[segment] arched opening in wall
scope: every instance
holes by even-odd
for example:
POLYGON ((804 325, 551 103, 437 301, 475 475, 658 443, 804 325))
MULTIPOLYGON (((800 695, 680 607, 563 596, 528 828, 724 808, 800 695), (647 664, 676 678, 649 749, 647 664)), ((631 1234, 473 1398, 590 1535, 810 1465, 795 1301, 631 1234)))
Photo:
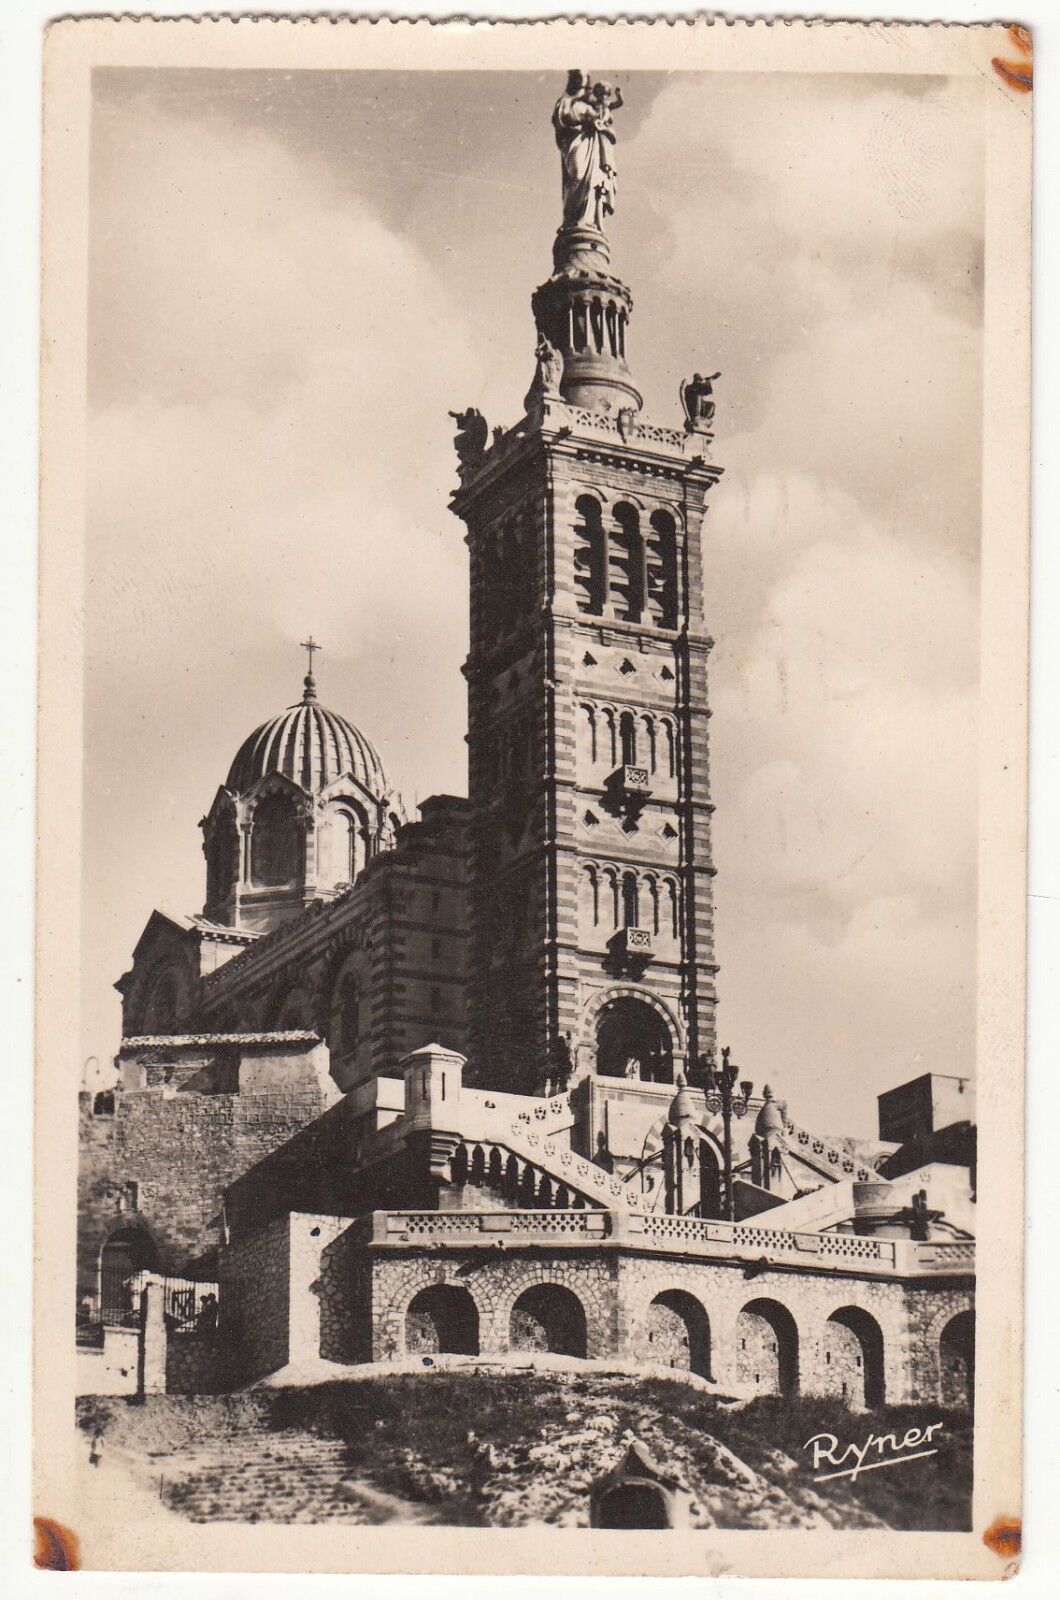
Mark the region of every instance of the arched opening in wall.
POLYGON ((229 814, 224 814, 216 821, 207 845, 207 905, 216 906, 227 898, 239 876, 239 839, 235 819, 229 814))
POLYGON ((367 829, 366 819, 355 810, 346 806, 333 807, 320 833, 321 857, 319 864, 319 880, 325 884, 353 883, 365 864, 367 829))
POLYGON ((579 920, 580 928, 586 931, 596 928, 599 922, 599 880, 596 868, 590 865, 583 868, 579 882, 579 920))
POLYGON ((657 1530, 670 1528, 672 1524, 666 1494, 660 1486, 644 1482, 618 1484, 600 1497, 596 1513, 596 1526, 602 1529, 636 1529, 657 1530))
POLYGON ((602 613, 606 599, 607 581, 607 549, 600 502, 590 495, 581 495, 574 504, 580 520, 575 526, 574 570, 573 574, 577 605, 581 612, 598 615, 602 613))
POLYGON ((627 711, 622 713, 619 720, 621 760, 624 765, 636 765, 638 753, 636 723, 633 714, 627 711))
POLYGON ((656 1010, 645 1002, 629 996, 622 996, 603 1006, 597 1022, 596 1041, 597 1073, 602 1076, 639 1078, 644 1081, 669 1083, 673 1081, 673 1047, 669 1028, 656 1010))
POLYGON ((644 612, 646 583, 644 542, 639 530, 639 514, 630 503, 622 502, 614 507, 615 530, 611 534, 608 567, 609 595, 616 613, 621 619, 633 622, 641 622, 644 612))
POLYGON ((792 1395, 798 1388, 798 1330, 790 1311, 775 1300, 761 1298, 749 1302, 738 1315, 736 1326, 736 1369, 739 1382, 757 1395, 792 1395))
POLYGON ((622 874, 621 884, 622 904, 622 925, 626 927, 636 927, 640 926, 639 905, 639 887, 636 873, 632 871, 627 871, 622 874))
POLYGON ((970 1410, 974 1408, 975 1355, 975 1314, 971 1309, 959 1313, 946 1324, 941 1333, 939 1349, 940 1383, 939 1393, 940 1403, 946 1406, 970 1410))
POLYGON ((513 1350, 540 1351, 585 1359, 587 1351, 587 1336, 585 1312, 581 1302, 571 1290, 556 1284, 539 1284, 523 1292, 512 1306, 510 1322, 510 1346, 513 1350))
POLYGON ((648 1359, 654 1363, 710 1378, 710 1330, 706 1311, 696 1298, 682 1290, 668 1290, 656 1295, 648 1309, 646 1334, 648 1359))
POLYGON ((876 1409, 885 1403, 884 1344, 882 1331, 875 1318, 861 1308, 851 1306, 840 1308, 831 1314, 826 1325, 823 1351, 825 1387, 853 1409, 876 1409))
POLYGON ((99 1268, 99 1294, 100 1320, 111 1325, 130 1325, 138 1316, 138 1305, 130 1282, 140 1272, 157 1270, 159 1253, 151 1236, 143 1228, 124 1228, 109 1235, 101 1250, 99 1268))
POLYGON ((356 1051, 361 1038, 362 1026, 362 1011, 360 985, 354 973, 348 972, 339 979, 333 998, 329 1035, 331 1042, 330 1048, 337 1054, 345 1055, 356 1051))
POLYGON ((723 1191, 721 1163, 717 1152, 711 1142, 702 1138, 699 1142, 700 1195, 699 1210, 700 1217, 710 1219, 720 1219, 722 1215, 722 1195, 723 1191))
POLYGON ((251 836, 251 872, 253 884, 262 887, 278 886, 299 882, 302 876, 302 827, 292 798, 283 794, 266 794, 258 803, 254 812, 251 836))
POLYGON ((405 1320, 405 1343, 408 1354, 479 1354, 479 1320, 477 1307, 467 1289, 449 1285, 433 1285, 418 1292, 409 1304, 405 1320))
POLYGON ((650 530, 648 538, 647 565, 648 610, 652 621, 662 627, 675 630, 678 621, 677 582, 676 528, 673 516, 665 510, 657 510, 650 516, 650 530))

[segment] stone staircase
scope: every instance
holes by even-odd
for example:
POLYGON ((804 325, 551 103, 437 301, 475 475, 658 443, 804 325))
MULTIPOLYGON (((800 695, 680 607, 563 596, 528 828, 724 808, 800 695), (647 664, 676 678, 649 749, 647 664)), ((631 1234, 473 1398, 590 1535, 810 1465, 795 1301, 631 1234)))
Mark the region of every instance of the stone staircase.
POLYGON ((153 1452, 147 1467, 149 1476, 166 1507, 193 1522, 315 1523, 333 1521, 364 1525, 396 1521, 418 1523, 434 1521, 434 1508, 405 1501, 374 1487, 349 1470, 343 1441, 290 1430, 280 1433, 254 1429, 252 1435, 181 1447, 179 1452, 153 1452))

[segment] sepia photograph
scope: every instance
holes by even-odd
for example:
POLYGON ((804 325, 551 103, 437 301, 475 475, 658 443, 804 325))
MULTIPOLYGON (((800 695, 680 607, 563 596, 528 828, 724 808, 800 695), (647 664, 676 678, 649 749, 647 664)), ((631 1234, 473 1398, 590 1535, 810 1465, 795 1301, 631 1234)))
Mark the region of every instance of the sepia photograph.
POLYGON ((37 1445, 69 1500, 47 1538, 78 1537, 95 1567, 288 1570, 712 1571, 812 1576, 840 1561, 863 1575, 1004 1576, 1006 1545, 990 1472, 1019 1466, 1019 1307, 996 1274, 1020 1253, 1027 371, 993 361, 1028 295, 1026 30, 921 28, 898 50, 870 28, 814 29, 499 28, 198 29, 64 23, 51 31, 46 86, 45 333, 66 363, 46 400, 42 601, 40 1072, 68 1179, 41 1178, 39 1241, 57 1316, 37 1376, 49 1422, 37 1445), (1005 138, 1018 182, 998 201, 995 156, 1005 138), (50 498, 47 478, 75 417, 78 442, 50 498), (983 1087, 999 1115, 979 1139, 983 1087))

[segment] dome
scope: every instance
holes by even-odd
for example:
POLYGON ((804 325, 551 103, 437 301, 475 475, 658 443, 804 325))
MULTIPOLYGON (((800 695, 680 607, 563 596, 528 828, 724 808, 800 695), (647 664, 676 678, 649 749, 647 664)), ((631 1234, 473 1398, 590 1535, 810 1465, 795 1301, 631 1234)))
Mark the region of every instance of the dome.
POLYGON ((767 1085, 764 1090, 764 1102, 758 1114, 755 1126, 755 1132, 760 1135, 778 1134, 783 1132, 784 1126, 784 1117, 779 1107, 773 1099, 770 1087, 767 1085))
POLYGON ((318 793, 343 775, 351 775, 377 799, 385 797, 389 787, 379 756, 367 738, 345 718, 317 704, 313 675, 306 675, 303 699, 256 729, 243 743, 231 764, 225 788, 240 795, 268 773, 281 773, 311 793, 318 793))

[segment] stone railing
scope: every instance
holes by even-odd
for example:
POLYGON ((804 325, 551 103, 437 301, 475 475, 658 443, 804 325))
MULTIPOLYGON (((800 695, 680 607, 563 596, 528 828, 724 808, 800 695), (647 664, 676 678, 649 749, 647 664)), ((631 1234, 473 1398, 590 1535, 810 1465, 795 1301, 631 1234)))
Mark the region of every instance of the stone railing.
POLYGON ((801 1153, 816 1159, 816 1163, 830 1169, 838 1176, 854 1178, 857 1182, 868 1182, 878 1178, 878 1174, 844 1147, 827 1137, 812 1133, 796 1124, 785 1111, 784 1116, 784 1136, 789 1148, 796 1153, 801 1153))
POLYGON ((582 1210, 472 1212, 376 1211, 355 1222, 355 1237, 373 1245, 396 1246, 423 1244, 496 1247, 511 1244, 586 1248, 606 1242, 618 1247, 695 1256, 720 1261, 737 1260, 783 1266, 797 1265, 809 1270, 864 1273, 874 1276, 903 1277, 974 1272, 974 1241, 920 1243, 904 1239, 890 1240, 853 1235, 790 1233, 680 1216, 582 1210))
POLYGON ((548 1135, 567 1129, 574 1122, 569 1093, 534 1102, 530 1108, 519 1113, 515 1120, 529 1131, 544 1135, 548 1135))

